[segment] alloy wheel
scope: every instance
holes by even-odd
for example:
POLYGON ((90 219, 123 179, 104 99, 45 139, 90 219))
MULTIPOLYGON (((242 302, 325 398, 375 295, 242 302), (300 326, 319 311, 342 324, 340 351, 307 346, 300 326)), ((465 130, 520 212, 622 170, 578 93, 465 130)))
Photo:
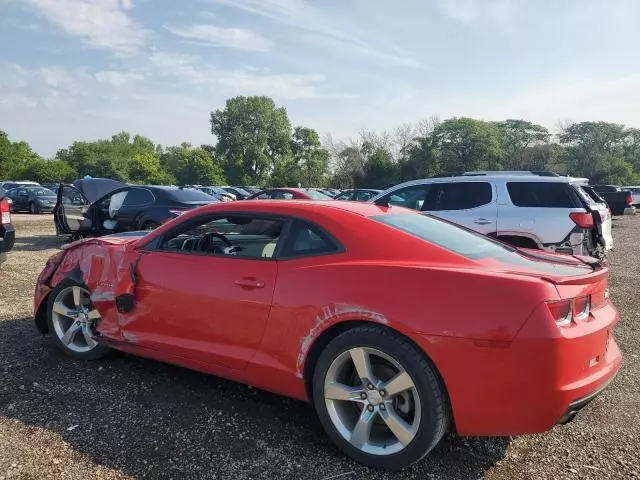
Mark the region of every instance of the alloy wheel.
POLYGON ((327 372, 324 384, 325 404, 333 425, 344 439, 363 452, 374 455, 391 455, 399 452, 409 445, 416 435, 420 426, 421 414, 420 398, 414 382, 408 372, 392 357, 379 350, 366 347, 356 347, 345 351, 334 359, 327 372))
POLYGON ((94 339, 96 322, 101 318, 99 312, 92 306, 89 292, 84 288, 77 286, 70 286, 60 291, 54 301, 52 309, 52 324, 56 334, 64 346, 73 352, 84 353, 91 351, 98 346, 98 342, 94 339))

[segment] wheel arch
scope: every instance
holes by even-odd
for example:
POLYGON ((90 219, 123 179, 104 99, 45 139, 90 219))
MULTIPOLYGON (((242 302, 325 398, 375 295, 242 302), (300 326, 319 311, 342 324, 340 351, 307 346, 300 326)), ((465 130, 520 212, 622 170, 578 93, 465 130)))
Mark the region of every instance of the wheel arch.
MULTIPOLYGON (((344 320, 330 326, 319 334, 310 347, 304 359, 303 378, 308 399, 313 405, 313 376, 316 364, 323 350, 330 342, 341 334, 352 329, 363 326, 371 326, 383 329, 391 333, 400 337, 411 344, 420 352, 433 368, 440 382, 447 399, 447 403, 451 410, 451 401, 446 383, 438 367, 426 351, 422 348, 409 336, 398 330, 383 324, 376 322, 359 318, 344 320)), ((451 426, 455 429, 455 419, 450 410, 449 414, 451 422, 451 426)))

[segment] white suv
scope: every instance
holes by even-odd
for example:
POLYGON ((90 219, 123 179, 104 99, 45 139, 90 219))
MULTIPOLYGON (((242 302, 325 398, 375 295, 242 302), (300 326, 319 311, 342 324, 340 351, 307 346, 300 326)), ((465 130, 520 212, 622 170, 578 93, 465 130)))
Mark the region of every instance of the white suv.
POLYGON ((587 180, 560 176, 546 172, 469 172, 452 176, 436 177, 406 182, 395 186, 369 200, 380 205, 402 206, 422 211, 496 238, 518 247, 542 249, 566 254, 602 256, 613 246, 611 231, 612 216, 606 204, 588 192, 587 180))

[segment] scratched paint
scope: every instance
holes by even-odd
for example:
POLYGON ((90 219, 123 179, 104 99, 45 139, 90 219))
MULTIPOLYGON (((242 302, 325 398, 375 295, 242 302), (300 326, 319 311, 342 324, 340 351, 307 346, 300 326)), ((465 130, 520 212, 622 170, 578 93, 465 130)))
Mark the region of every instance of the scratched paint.
POLYGON ((301 340, 301 344, 296 365, 296 377, 303 378, 304 363, 308 352, 315 339, 324 331, 331 326, 342 321, 354 319, 371 321, 382 324, 389 324, 388 319, 382 314, 369 310, 357 305, 338 303, 325 306, 316 317, 314 324, 307 334, 301 340))

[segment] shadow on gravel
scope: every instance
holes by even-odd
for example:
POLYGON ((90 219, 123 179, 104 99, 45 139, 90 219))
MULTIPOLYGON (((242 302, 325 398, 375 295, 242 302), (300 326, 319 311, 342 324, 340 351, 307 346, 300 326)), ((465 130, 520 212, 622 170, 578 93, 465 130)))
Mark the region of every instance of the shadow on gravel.
POLYGON ((20 236, 16 237, 14 249, 16 251, 37 251, 54 248, 60 248, 62 244, 61 239, 54 235, 46 235, 20 236))
POLYGON ((117 353, 97 362, 80 362, 62 355, 34 330, 31 319, 0 321, 0 415, 57 433, 78 452, 85 454, 95 462, 138 478, 181 478, 351 479, 450 478, 475 479, 483 477, 486 470, 505 456, 508 440, 503 438, 481 439, 465 439, 449 436, 422 462, 400 473, 374 471, 352 462, 335 449, 325 436, 311 406, 257 390, 232 382, 164 364, 117 353))

